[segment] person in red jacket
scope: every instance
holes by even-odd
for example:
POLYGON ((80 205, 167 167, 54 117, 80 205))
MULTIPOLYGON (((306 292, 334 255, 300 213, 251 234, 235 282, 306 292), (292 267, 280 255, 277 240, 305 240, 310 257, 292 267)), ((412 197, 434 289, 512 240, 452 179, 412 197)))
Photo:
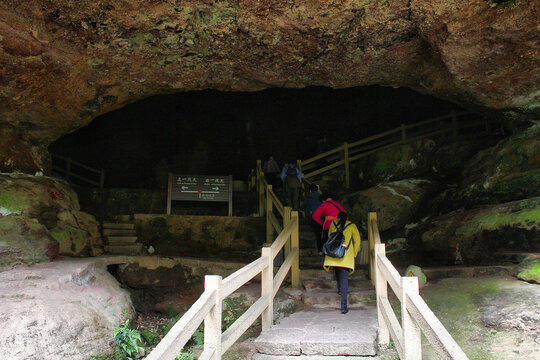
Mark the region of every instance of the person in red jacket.
POLYGON ((327 199, 313 212, 312 217, 314 221, 321 225, 323 229, 321 238, 317 240, 317 246, 319 255, 322 255, 322 249, 323 245, 328 239, 328 233, 333 220, 335 220, 340 212, 346 212, 343 206, 336 201, 331 198, 333 197, 329 194, 324 194, 322 197, 327 199))

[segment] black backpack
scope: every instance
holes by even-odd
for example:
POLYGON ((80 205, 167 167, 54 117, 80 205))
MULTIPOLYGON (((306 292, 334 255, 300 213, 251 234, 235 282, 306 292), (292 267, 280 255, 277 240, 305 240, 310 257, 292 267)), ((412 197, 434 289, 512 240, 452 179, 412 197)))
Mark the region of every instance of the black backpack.
MULTIPOLYGON (((350 242, 345 248, 344 244, 346 240, 343 233, 346 228, 353 223, 350 223, 343 227, 339 228, 334 221, 334 224, 337 228, 337 230, 331 234, 330 234, 328 239, 323 246, 323 254, 324 254, 330 257, 337 258, 343 258, 347 251, 350 246, 350 242)), ((352 237, 350 241, 353 241, 352 237)))

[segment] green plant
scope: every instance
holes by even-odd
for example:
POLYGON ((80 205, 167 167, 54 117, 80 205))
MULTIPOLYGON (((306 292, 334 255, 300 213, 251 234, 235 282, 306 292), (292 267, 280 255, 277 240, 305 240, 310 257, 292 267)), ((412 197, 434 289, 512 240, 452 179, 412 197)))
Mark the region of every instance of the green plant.
POLYGON ((237 297, 228 297, 223 300, 222 319, 222 330, 225 330, 231 325, 245 312, 248 307, 245 303, 245 296, 243 294, 237 297))
POLYGON ((140 353, 141 349, 138 344, 141 340, 141 335, 137 330, 129 328, 129 324, 130 320, 126 319, 127 320, 122 321, 119 327, 114 327, 113 333, 116 343, 121 351, 127 359, 131 360, 140 353))
POLYGON ((174 359, 177 360, 195 360, 195 355, 191 352, 182 352, 174 359))
POLYGON ((193 338, 196 344, 200 346, 203 345, 204 345, 204 333, 202 330, 198 329, 194 332, 192 339, 193 338))

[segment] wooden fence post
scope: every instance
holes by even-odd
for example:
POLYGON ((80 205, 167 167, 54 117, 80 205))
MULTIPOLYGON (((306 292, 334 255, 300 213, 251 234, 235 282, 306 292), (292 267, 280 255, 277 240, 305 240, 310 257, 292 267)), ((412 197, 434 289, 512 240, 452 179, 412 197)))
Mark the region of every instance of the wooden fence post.
POLYGON ((257 180, 257 191, 259 195, 259 216, 263 217, 264 213, 265 207, 264 197, 264 193, 265 191, 263 183, 262 178, 264 175, 261 170, 261 160, 257 160, 256 176, 257 180))
POLYGON ((378 329, 378 338, 379 344, 388 345, 390 339, 388 326, 385 321, 381 309, 382 305, 380 299, 383 298, 388 298, 387 289, 387 281, 382 272, 378 267, 378 261, 377 256, 380 254, 385 256, 385 244, 375 244, 374 256, 375 278, 376 299, 377 305, 378 329))
POLYGON ((270 243, 270 245, 273 241, 273 228, 272 223, 270 219, 270 217, 272 213, 273 206, 272 199, 270 195, 270 191, 272 191, 272 185, 267 185, 266 192, 266 206, 265 210, 266 212, 266 243, 270 243))
POLYGON ((344 156, 345 176, 345 186, 347 189, 350 188, 350 173, 349 166, 350 168, 349 159, 349 153, 348 144, 346 141, 343 146, 344 150, 344 156))
MULTIPOLYGON (((291 220, 291 213, 292 211, 291 207, 286 206, 285 208, 284 206, 283 223, 283 228, 284 230, 291 220)), ((285 244, 283 248, 284 254, 284 258, 285 260, 288 256, 290 252, 291 248, 291 244, 290 240, 285 243, 285 244)))
POLYGON ((371 225, 373 220, 377 221, 377 216, 376 212, 370 212, 368 215, 368 235, 369 251, 369 255, 370 259, 368 271, 369 271, 369 276, 371 280, 373 285, 375 285, 374 260, 374 255, 375 257, 374 251, 375 247, 373 230, 371 225))
POLYGON ((221 360, 222 328, 221 330, 222 322, 222 301, 221 297, 222 287, 222 277, 217 275, 205 275, 205 290, 215 290, 215 303, 204 321, 204 348, 214 348, 214 353, 210 360, 221 360))
POLYGON ((402 340, 403 360, 422 360, 421 335, 421 331, 417 323, 409 313, 407 309, 407 293, 415 294, 419 294, 418 281, 418 277, 401 277, 401 284, 402 295, 401 304, 401 314, 402 334, 403 338, 402 340))
POLYGON ((268 303, 266 308, 263 312, 261 316, 262 320, 262 329, 263 331, 268 329, 272 326, 273 322, 273 257, 272 251, 271 247, 262 247, 262 257, 266 257, 266 265, 265 269, 261 272, 261 296, 268 296, 268 303))
POLYGON ((402 144, 405 144, 406 142, 406 129, 405 124, 402 123, 401 126, 401 138, 402 144))
POLYGON ((296 255, 293 262, 291 266, 291 283, 292 287, 296 288, 300 288, 300 280, 299 257, 300 248, 299 243, 299 217, 297 211, 292 211, 291 216, 291 220, 297 224, 296 225, 291 235, 291 249, 297 249, 296 255))
POLYGON ((170 173, 168 173, 168 184, 167 201, 166 214, 169 215, 171 214, 171 205, 172 187, 172 174, 170 173))

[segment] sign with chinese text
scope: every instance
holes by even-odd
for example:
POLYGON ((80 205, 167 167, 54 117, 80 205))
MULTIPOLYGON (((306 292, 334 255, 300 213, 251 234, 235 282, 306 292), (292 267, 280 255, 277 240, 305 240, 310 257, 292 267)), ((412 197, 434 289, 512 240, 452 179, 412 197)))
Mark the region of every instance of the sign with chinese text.
POLYGON ((182 175, 169 174, 168 198, 167 207, 167 214, 170 214, 171 208, 171 200, 186 201, 199 201, 222 202, 229 202, 229 216, 232 216, 232 176, 182 175))

